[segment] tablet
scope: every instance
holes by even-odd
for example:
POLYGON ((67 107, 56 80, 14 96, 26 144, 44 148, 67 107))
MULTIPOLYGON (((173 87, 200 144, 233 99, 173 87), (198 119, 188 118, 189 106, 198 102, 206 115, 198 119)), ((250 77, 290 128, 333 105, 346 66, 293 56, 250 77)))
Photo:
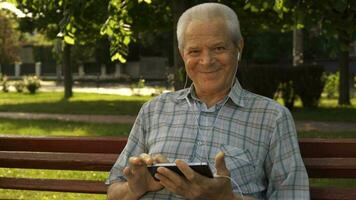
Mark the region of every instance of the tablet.
MULTIPOLYGON (((190 167, 196 172, 204 176, 211 178, 213 178, 213 175, 209 166, 208 163, 204 162, 200 163, 188 163, 189 167, 190 167)), ((165 167, 173 171, 182 176, 184 176, 184 175, 179 169, 176 165, 175 163, 159 163, 147 167, 149 171, 153 178, 156 172, 158 167, 165 167)))

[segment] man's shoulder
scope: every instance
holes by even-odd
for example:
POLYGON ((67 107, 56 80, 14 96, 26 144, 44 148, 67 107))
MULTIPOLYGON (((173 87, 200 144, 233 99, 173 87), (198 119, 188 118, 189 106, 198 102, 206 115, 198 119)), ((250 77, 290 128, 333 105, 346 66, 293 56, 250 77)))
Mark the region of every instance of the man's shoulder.
POLYGON ((244 101, 245 99, 245 104, 248 109, 257 110, 263 110, 271 112, 281 113, 282 112, 286 112, 288 109, 284 106, 279 103, 275 100, 258 94, 245 90, 244 101))
POLYGON ((186 89, 181 90, 168 92, 163 93, 151 99, 150 101, 146 102, 144 106, 148 107, 152 106, 156 106, 158 104, 173 104, 171 105, 178 103, 183 99, 184 101, 184 98, 187 92, 187 89, 186 89))

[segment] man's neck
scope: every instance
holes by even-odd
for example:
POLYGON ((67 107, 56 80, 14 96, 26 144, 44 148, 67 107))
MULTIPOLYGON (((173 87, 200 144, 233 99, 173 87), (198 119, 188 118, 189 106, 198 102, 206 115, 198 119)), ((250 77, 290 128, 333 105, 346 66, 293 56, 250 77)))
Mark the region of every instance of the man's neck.
POLYGON ((207 108, 209 108, 216 104, 220 101, 224 99, 228 94, 230 90, 230 88, 225 90, 216 92, 210 92, 196 91, 196 94, 199 99, 206 104, 207 108))

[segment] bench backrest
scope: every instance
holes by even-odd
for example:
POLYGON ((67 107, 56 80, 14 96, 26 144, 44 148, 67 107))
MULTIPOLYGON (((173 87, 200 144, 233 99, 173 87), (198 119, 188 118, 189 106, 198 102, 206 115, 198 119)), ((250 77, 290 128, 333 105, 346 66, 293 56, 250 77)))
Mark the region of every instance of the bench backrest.
MULTIPOLYGON (((108 137, 26 137, 0 136, 0 167, 17 168, 44 169, 75 170, 83 170, 106 171, 110 170, 118 155, 123 149, 128 138, 108 137)), ((304 161, 310 178, 356 178, 356 139, 323 139, 307 138, 299 141, 302 156, 304 161)), ((38 190, 95 193, 105 193, 106 188, 103 182, 97 181, 71 180, 22 179, 14 178, 0 177, 0 188, 38 190)), ((356 188, 318 187, 311 187, 311 193, 312 199, 345 199, 345 197, 356 199, 356 188)))

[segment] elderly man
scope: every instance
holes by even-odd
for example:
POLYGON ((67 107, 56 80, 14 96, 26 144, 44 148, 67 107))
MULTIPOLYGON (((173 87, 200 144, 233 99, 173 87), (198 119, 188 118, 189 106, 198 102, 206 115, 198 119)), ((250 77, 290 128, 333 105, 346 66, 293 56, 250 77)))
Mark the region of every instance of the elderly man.
POLYGON ((309 199, 308 177, 300 153, 294 124, 291 114, 287 109, 270 99, 243 90, 235 77, 243 45, 238 19, 233 10, 221 4, 213 3, 204 3, 189 9, 180 17, 177 28, 177 35, 180 53, 184 61, 187 74, 193 82, 190 88, 170 93, 163 94, 145 104, 140 111, 131 132, 126 146, 111 171, 108 183, 108 200, 139 199, 210 199, 214 200, 251 199, 309 199), (214 174, 213 178, 201 175, 188 166, 189 162, 208 162, 214 174), (180 175, 165 167, 159 167, 153 179, 147 168, 149 164, 165 162, 175 163, 184 176, 180 175))

